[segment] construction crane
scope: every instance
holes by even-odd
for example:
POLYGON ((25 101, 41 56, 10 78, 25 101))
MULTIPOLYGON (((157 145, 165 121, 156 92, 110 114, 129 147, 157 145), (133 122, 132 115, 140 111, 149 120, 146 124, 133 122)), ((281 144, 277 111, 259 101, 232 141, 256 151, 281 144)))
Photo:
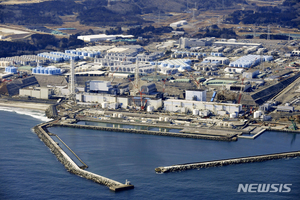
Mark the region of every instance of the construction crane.
POLYGON ((187 70, 185 70, 190 77, 192 78, 195 83, 197 87, 197 89, 200 89, 201 85, 199 80, 198 82, 187 70))
MULTIPOLYGON (((147 104, 147 100, 146 98, 144 105, 143 102, 143 93, 144 89, 142 90, 140 90, 130 79, 130 81, 132 84, 136 89, 139 93, 140 94, 141 110, 144 110, 147 104)), ((134 102, 134 97, 133 100, 134 102)))
POLYGON ((165 84, 168 79, 169 76, 171 75, 172 71, 171 72, 167 74, 167 75, 163 80, 162 78, 163 84, 163 94, 165 91, 165 84))
POLYGON ((240 79, 242 80, 242 84, 241 88, 238 99, 238 104, 240 104, 243 91, 242 93, 242 91, 243 87, 242 87, 244 84, 244 80, 245 78, 240 79))

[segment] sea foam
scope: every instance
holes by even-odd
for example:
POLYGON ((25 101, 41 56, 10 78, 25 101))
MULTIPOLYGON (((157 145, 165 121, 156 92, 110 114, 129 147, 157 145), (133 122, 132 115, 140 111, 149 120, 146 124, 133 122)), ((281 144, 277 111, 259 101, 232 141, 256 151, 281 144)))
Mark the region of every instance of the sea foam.
POLYGON ((39 120, 42 121, 47 122, 45 121, 49 121, 52 119, 50 119, 45 116, 45 112, 43 111, 27 109, 23 108, 11 107, 0 106, 0 111, 14 112, 21 115, 25 115, 30 116, 39 120))

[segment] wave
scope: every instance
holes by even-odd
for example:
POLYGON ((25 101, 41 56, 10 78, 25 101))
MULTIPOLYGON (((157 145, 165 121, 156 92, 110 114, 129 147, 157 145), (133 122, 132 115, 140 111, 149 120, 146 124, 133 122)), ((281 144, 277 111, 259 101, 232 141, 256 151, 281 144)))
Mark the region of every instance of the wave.
POLYGON ((10 107, 0 106, 0 111, 14 112, 21 115, 25 115, 30 116, 36 119, 46 122, 52 120, 50 119, 45 116, 45 112, 43 111, 33 110, 24 108, 10 107))

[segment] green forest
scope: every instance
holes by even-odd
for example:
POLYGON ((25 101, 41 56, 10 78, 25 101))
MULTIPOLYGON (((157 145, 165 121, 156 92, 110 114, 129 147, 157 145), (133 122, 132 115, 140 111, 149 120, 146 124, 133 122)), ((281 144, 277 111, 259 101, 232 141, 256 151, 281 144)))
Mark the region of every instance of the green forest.
POLYGON ((300 29, 300 21, 299 17, 300 13, 300 1, 298 0, 287 0, 283 2, 283 4, 277 7, 258 7, 254 10, 239 10, 235 11, 228 16, 225 20, 228 23, 237 24, 241 23, 246 24, 252 24, 261 25, 276 24, 281 26, 285 26, 292 27, 300 29))
POLYGON ((56 38, 55 36, 46 34, 35 34, 31 35, 31 40, 27 41, 18 41, 14 42, 4 41, 0 41, 0 57, 6 57, 18 55, 23 54, 35 54, 39 51, 44 50, 42 51, 47 51, 58 50, 62 51, 69 48, 72 49, 82 47, 84 46, 84 42, 82 40, 78 40, 76 35, 72 35, 68 38, 70 39, 64 38, 56 38))

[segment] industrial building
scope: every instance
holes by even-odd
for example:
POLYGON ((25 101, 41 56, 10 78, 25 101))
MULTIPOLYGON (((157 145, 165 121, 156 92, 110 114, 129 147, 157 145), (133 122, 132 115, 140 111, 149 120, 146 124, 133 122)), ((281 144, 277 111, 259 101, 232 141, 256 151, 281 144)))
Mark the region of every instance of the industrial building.
POLYGON ((185 20, 179 20, 181 21, 174 22, 170 24, 170 27, 175 28, 175 29, 181 26, 186 25, 189 23, 185 20))
POLYGON ((47 75, 58 75, 62 73, 62 70, 53 66, 45 67, 37 66, 39 67, 33 68, 32 69, 32 74, 47 75))
POLYGON ((218 57, 214 56, 212 57, 207 57, 202 60, 205 62, 214 63, 218 64, 227 65, 230 63, 229 59, 225 57, 218 57))
POLYGON ((182 49, 185 48, 190 47, 207 46, 211 46, 215 39, 216 38, 205 38, 199 39, 191 38, 187 38, 181 37, 179 40, 179 45, 178 47, 182 49))
POLYGON ((132 38, 135 36, 131 35, 109 35, 103 34, 100 34, 96 35, 87 35, 79 36, 76 38, 84 41, 87 42, 94 42, 103 41, 114 40, 118 37, 119 38, 132 38))
POLYGON ((7 66, 9 67, 5 67, 5 71, 6 73, 10 73, 14 74, 17 73, 17 69, 19 68, 12 66, 7 66))
MULTIPOLYGON (((114 65, 109 67, 109 70, 112 72, 118 72, 131 73, 135 73, 136 67, 137 67, 136 64, 129 64, 125 65, 119 64, 121 65, 114 65)), ((139 63, 138 65, 139 73, 151 73, 155 71, 155 66, 150 64, 139 63)))
POLYGON ((187 100, 171 99, 167 99, 169 100, 164 101, 164 110, 166 111, 173 112, 186 113, 190 112, 191 113, 195 110, 201 111, 208 110, 212 113, 216 115, 222 115, 222 116, 233 113, 239 113, 242 109, 242 105, 240 104, 217 103, 215 102, 195 101, 187 100))
POLYGON ((260 47, 263 46, 259 43, 247 43, 237 42, 234 40, 230 40, 226 41, 217 41, 213 42, 213 45, 218 46, 232 46, 237 47, 252 46, 260 47))
POLYGON ((112 85, 110 81, 103 81, 91 80, 93 81, 88 81, 85 83, 85 87, 84 91, 87 93, 100 93, 116 95, 124 94, 129 92, 129 85, 127 84, 122 84, 112 85))
MULTIPOLYGON (((102 93, 80 93, 76 94, 76 100, 79 102, 87 103, 100 104, 102 108, 113 109, 121 108, 126 109, 129 107, 135 108, 137 107, 141 107, 141 100, 140 96, 132 97, 122 96, 118 96, 102 93)), ((162 100, 158 99, 142 98, 142 102, 145 103, 145 107, 149 106, 151 111, 153 111, 158 109, 163 106, 162 105, 162 100)))
POLYGON ((25 97, 29 97, 41 99, 49 99, 53 93, 51 88, 34 87, 30 87, 28 88, 24 88, 19 90, 19 96, 25 97))
POLYGON ((244 72, 246 70, 242 68, 230 67, 226 67, 224 70, 224 72, 230 73, 234 73, 235 75, 235 73, 240 74, 244 72))
POLYGON ((143 94, 150 95, 157 93, 157 89, 155 84, 154 83, 151 83, 141 86, 141 90, 140 90, 143 94))
POLYGON ((208 79, 202 84, 212 86, 220 86, 230 84, 234 84, 238 82, 235 80, 230 80, 214 79, 208 79))
POLYGON ((158 63, 151 62, 153 63, 150 64, 154 65, 158 64, 160 69, 160 73, 167 74, 173 74, 178 72, 176 71, 182 72, 186 71, 190 71, 191 69, 191 60, 189 59, 173 59, 169 60, 165 60, 158 63))
POLYGON ((229 64, 232 67, 238 67, 249 68, 253 66, 257 65, 262 62, 268 62, 272 60, 273 60, 273 56, 269 56, 253 55, 248 55, 246 56, 240 57, 240 58, 234 61, 229 64))
POLYGON ((206 101, 206 90, 199 89, 197 90, 186 90, 185 95, 185 100, 196 101, 206 101))
POLYGON ((8 61, 1 61, 0 59, 0 68, 4 68, 9 66, 13 63, 12 62, 8 61))
POLYGON ((244 72, 243 73, 243 78, 250 79, 258 77, 256 76, 259 75, 259 70, 257 69, 250 69, 244 72))

